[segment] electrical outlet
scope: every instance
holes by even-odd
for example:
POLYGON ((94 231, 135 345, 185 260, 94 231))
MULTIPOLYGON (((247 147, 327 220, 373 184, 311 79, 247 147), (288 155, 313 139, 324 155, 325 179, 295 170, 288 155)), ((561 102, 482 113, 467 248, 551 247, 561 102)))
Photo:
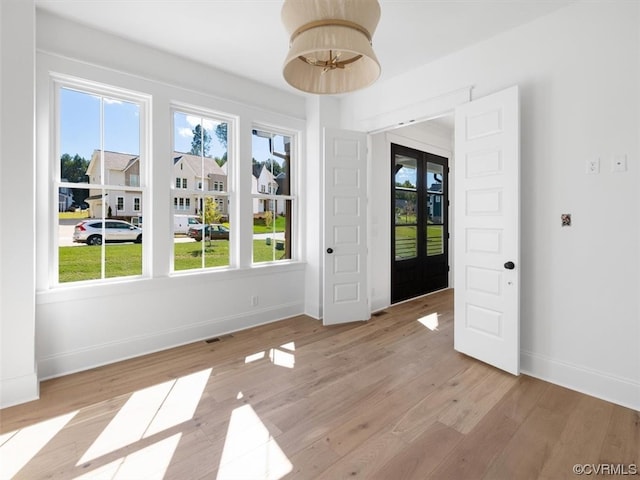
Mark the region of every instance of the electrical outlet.
POLYGON ((259 300, 258 296, 252 296, 251 299, 251 306, 257 306, 259 302, 259 300))
POLYGON ((591 159, 587 160, 586 167, 586 173, 589 174, 598 174, 600 170, 600 159, 598 158, 594 158, 596 159, 591 159))

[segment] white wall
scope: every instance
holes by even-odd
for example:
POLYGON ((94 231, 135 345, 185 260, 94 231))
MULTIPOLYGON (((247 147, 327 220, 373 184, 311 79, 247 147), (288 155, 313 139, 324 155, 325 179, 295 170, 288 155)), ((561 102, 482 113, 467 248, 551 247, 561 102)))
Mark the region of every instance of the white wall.
POLYGON ((640 410, 639 247, 639 213, 640 47, 640 3, 618 1, 614 2, 581 2, 403 75, 379 84, 342 100, 343 125, 353 129, 389 118, 389 124, 397 122, 397 112, 472 84, 474 99, 518 83, 521 89, 522 259, 521 361, 523 372, 640 410), (612 157, 626 153, 629 171, 622 173, 611 172, 612 157), (586 161, 600 157, 601 172, 597 175, 586 175, 586 161), (561 213, 573 214, 573 227, 563 229, 560 224, 561 213))
POLYGON ((306 273, 305 314, 320 319, 323 315, 322 305, 323 301, 323 271, 325 255, 324 250, 324 237, 322 227, 324 215, 324 161, 324 128, 337 125, 339 121, 339 104, 337 98, 318 96, 308 96, 306 101, 307 121, 307 128, 306 132, 307 146, 304 160, 306 167, 305 182, 303 186, 306 217, 305 218, 306 240, 306 273))
MULTIPOLYGON (((304 311, 305 267, 303 261, 282 265, 251 268, 248 252, 252 245, 252 201, 232 202, 232 221, 239 230, 237 248, 231 258, 232 270, 184 275, 171 275, 172 221, 171 183, 172 121, 170 106, 173 101, 229 114, 237 120, 238 138, 229 144, 230 156, 237 151, 240 163, 230 166, 230 192, 250 200, 251 189, 251 128, 254 123, 277 126, 301 134, 296 148, 304 150, 305 102, 303 98, 261 85, 78 25, 38 10, 37 21, 37 185, 38 240, 37 244, 36 355, 41 379, 48 378, 299 314, 304 311), (56 72, 151 95, 151 120, 153 125, 150 146, 152 154, 150 202, 144 201, 146 238, 145 247, 154 249, 149 268, 150 278, 139 280, 124 279, 100 285, 67 285, 51 288, 49 280, 49 248, 51 235, 55 235, 55 221, 48 208, 50 168, 50 115, 52 102, 49 72, 56 72), (258 306, 252 306, 252 296, 258 296, 258 306)), ((304 242, 303 228, 293 233, 300 244, 304 242)), ((298 259, 303 260, 302 248, 297 248, 298 259)), ((304 160, 296 167, 304 173, 304 160)))
POLYGON ((34 231, 34 194, 33 183, 35 163, 34 140, 34 105, 35 13, 32 3, 16 1, 0 2, 0 57, 1 61, 0 82, 0 288, 1 295, 0 302, 0 408, 38 398, 38 386, 34 352, 35 314, 34 231))

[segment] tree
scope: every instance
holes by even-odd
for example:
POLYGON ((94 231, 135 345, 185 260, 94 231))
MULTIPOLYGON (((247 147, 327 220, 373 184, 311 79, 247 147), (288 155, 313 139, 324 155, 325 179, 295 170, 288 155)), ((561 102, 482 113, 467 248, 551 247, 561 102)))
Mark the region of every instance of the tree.
POLYGON ((61 178, 68 182, 79 183, 86 183, 87 179, 86 170, 90 162, 77 154, 72 157, 67 152, 61 156, 61 178))
POLYGON ((219 209, 218 203, 211 197, 207 197, 205 200, 204 209, 204 215, 203 222, 204 224, 219 223, 221 217, 221 213, 219 209))
POLYGON ((267 170, 271 172, 273 175, 275 177, 284 171, 284 166, 282 166, 277 162, 273 160, 259 161, 252 157, 252 163, 260 167, 265 166, 267 170))
MULTIPOLYGON (((220 142, 225 148, 226 150, 227 146, 227 136, 228 128, 227 123, 221 123, 216 126, 215 133, 216 136, 220 142)), ((226 159, 226 153, 225 155, 225 161, 226 159)))
POLYGON ((194 155, 208 157, 210 148, 211 141, 211 137, 208 131, 199 124, 192 130, 193 136, 190 153, 194 155))
MULTIPOLYGON (((67 152, 61 156, 61 180, 62 180, 74 183, 87 183, 87 178, 86 171, 89 164, 89 161, 77 154, 72 157, 67 152)), ((74 203, 78 204, 82 204, 89 195, 89 189, 73 188, 72 190, 74 203)))

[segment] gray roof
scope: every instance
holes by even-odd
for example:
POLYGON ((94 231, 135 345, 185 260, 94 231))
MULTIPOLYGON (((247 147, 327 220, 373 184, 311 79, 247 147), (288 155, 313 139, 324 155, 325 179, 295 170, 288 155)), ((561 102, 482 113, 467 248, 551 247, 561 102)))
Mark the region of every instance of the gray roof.
MULTIPOLYGON (((139 155, 108 151, 104 151, 104 166, 105 170, 112 170, 123 171, 139 158, 139 155)), ((90 164, 86 170, 89 172, 94 161, 99 159, 100 151, 96 149, 93 153, 90 164)))
MULTIPOLYGON (((226 176, 226 174, 213 158, 203 157, 204 161, 203 166, 201 157, 185 153, 177 152, 173 152, 173 157, 174 165, 181 160, 187 164, 197 174, 204 167, 204 176, 217 175, 226 176)), ((110 170, 123 171, 130 167, 135 162, 140 159, 138 155, 109 151, 104 151, 104 156, 105 170, 110 170)), ((89 168, 87 169, 89 172, 91 164, 95 161, 99 159, 100 150, 94 150, 89 168)))
POLYGON ((204 168, 204 176, 207 177, 213 175, 227 176, 224 171, 213 158, 196 156, 186 153, 174 152, 174 165, 181 160, 187 164, 197 175, 204 168))

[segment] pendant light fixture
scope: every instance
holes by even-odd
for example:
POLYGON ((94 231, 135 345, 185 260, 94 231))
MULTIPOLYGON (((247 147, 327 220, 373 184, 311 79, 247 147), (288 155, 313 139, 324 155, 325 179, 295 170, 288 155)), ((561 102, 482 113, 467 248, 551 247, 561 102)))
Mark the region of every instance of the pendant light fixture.
POLYGON ((381 69, 372 47, 372 37, 380 17, 380 7, 377 0, 285 0, 281 12, 283 22, 290 35, 290 48, 283 67, 283 74, 286 81, 295 88, 309 93, 320 94, 337 94, 349 92, 369 86, 378 79, 381 69))

